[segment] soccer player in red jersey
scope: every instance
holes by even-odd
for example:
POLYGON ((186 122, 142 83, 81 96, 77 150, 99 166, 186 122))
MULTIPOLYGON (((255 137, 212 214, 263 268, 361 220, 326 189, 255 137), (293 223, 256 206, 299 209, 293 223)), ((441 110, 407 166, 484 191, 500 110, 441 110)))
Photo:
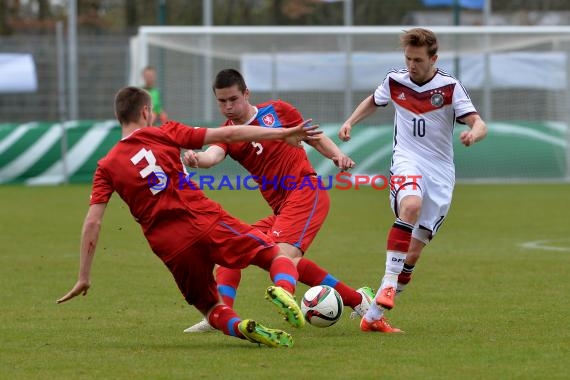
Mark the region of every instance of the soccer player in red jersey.
MULTIPOLYGON (((185 152, 185 162, 189 167, 209 168, 221 162, 229 155, 251 173, 258 185, 262 195, 274 212, 253 225, 271 236, 286 254, 296 262, 299 275, 299 281, 310 286, 329 285, 339 292, 345 305, 350 306, 361 316, 365 313, 374 295, 370 288, 354 289, 341 282, 315 263, 303 257, 325 220, 330 206, 329 196, 322 183, 319 185, 317 174, 310 162, 304 149, 298 149, 280 141, 221 143, 212 145, 204 152, 185 152)), ((240 124, 257 126, 261 129, 286 128, 293 127, 303 120, 301 113, 292 105, 280 100, 274 100, 253 106, 249 101, 250 94, 243 77, 237 70, 225 69, 217 74, 213 87, 219 110, 227 119, 225 126, 240 124)), ((219 293, 226 304, 233 305, 241 275, 239 270, 220 267, 215 270, 219 293)), ((344 155, 332 140, 322 134, 319 139, 307 142, 324 156, 330 159, 343 171, 356 165, 348 156, 344 155)), ((206 321, 202 321, 184 331, 189 332, 203 332, 211 330, 206 321)))
POLYGON ((264 234, 228 214, 220 205, 206 197, 203 192, 185 178, 179 148, 195 149, 211 143, 276 139, 285 139, 289 144, 298 145, 300 139, 314 140, 320 132, 314 127, 306 127, 302 123, 293 129, 265 129, 248 126, 239 126, 227 128, 193 128, 171 120, 160 127, 150 127, 152 118, 151 98, 147 92, 135 87, 125 87, 118 92, 115 99, 115 112, 122 129, 122 138, 98 164, 94 177, 90 205, 83 227, 81 239, 79 276, 75 286, 57 302, 62 303, 80 294, 86 294, 90 286, 90 274, 101 224, 106 206, 113 192, 117 192, 129 207, 131 214, 140 225, 151 248, 170 270, 180 290, 188 303, 195 306, 207 319, 211 325, 229 335, 274 347, 292 345, 292 337, 284 331, 266 328, 252 320, 241 320, 231 307, 221 303, 213 273, 215 264, 240 269, 252 264, 268 270, 275 285, 268 288, 267 297, 278 306, 289 322, 297 328, 305 324, 300 309, 292 296, 298 274, 294 263, 264 234))

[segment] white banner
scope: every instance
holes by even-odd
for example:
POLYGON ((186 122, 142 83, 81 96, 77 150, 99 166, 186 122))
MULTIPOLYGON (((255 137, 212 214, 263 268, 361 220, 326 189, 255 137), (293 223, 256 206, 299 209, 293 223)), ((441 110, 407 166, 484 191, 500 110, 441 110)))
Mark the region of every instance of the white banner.
POLYGON ((37 78, 34 60, 31 54, 10 54, 0 53, 0 93, 12 93, 33 92, 37 91, 37 78))
MULTIPOLYGON (((402 53, 355 53, 349 55, 342 53, 303 53, 247 54, 242 56, 241 67, 249 88, 254 91, 304 91, 309 90, 338 91, 345 90, 349 83, 352 89, 373 91, 382 81, 389 70, 405 67, 402 53), (347 71, 347 63, 351 63, 351 70, 347 71), (350 84, 346 79, 350 71, 350 84)), ((488 84, 493 88, 507 88, 563 90, 567 88, 567 58, 564 52, 513 52, 491 54, 489 61, 490 76, 488 84)), ((462 56, 460 60, 460 79, 467 88, 478 89, 483 88, 485 77, 484 55, 479 54, 471 56, 462 56)), ((454 60, 448 56, 440 56, 436 66, 453 75, 454 71, 454 60)))

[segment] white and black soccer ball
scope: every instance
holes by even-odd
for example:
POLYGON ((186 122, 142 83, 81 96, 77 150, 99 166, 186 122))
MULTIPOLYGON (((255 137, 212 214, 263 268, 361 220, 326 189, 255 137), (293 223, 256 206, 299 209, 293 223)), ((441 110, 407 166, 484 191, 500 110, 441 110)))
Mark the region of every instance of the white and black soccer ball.
POLYGON ((320 285, 312 287, 306 291, 301 302, 301 309, 305 319, 310 324, 317 327, 328 327, 336 323, 341 317, 343 309, 343 302, 339 293, 332 287, 324 285, 320 285))

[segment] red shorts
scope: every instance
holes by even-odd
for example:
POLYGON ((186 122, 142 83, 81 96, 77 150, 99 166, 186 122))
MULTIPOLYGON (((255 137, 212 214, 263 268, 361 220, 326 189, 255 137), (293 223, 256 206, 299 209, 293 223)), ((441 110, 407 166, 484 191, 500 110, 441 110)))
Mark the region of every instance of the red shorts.
POLYGON ((280 251, 266 235, 226 213, 223 210, 221 216, 209 232, 185 250, 164 262, 172 274, 180 290, 188 303, 193 305, 204 314, 219 301, 217 286, 213 273, 214 265, 217 264, 229 268, 242 269, 249 265, 255 256, 261 251, 268 249, 274 251, 275 256, 280 251))
POLYGON ((278 243, 287 243, 299 248, 304 253, 308 248, 324 223, 330 207, 330 199, 327 191, 319 189, 316 184, 317 179, 315 176, 314 181, 315 185, 313 189, 309 186, 305 186, 301 189, 292 190, 281 207, 278 215, 272 215, 261 220, 252 225, 265 233, 278 243))

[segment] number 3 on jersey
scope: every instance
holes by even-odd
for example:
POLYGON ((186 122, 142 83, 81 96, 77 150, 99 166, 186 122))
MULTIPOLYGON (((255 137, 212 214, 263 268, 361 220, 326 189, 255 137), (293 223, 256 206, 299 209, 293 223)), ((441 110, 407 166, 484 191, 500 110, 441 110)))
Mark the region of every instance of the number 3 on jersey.
POLYGON ((413 124, 413 136, 424 137, 425 135, 425 119, 421 118, 415 119, 417 118, 412 118, 413 124))
POLYGON ((148 165, 139 172, 142 178, 147 178, 152 172, 158 181, 159 182, 148 187, 152 194, 154 195, 161 191, 166 187, 168 179, 167 180, 166 175, 163 170, 159 165, 156 165, 156 159, 152 151, 142 148, 138 153, 131 157, 131 162, 136 166, 141 160, 146 159, 148 165))

